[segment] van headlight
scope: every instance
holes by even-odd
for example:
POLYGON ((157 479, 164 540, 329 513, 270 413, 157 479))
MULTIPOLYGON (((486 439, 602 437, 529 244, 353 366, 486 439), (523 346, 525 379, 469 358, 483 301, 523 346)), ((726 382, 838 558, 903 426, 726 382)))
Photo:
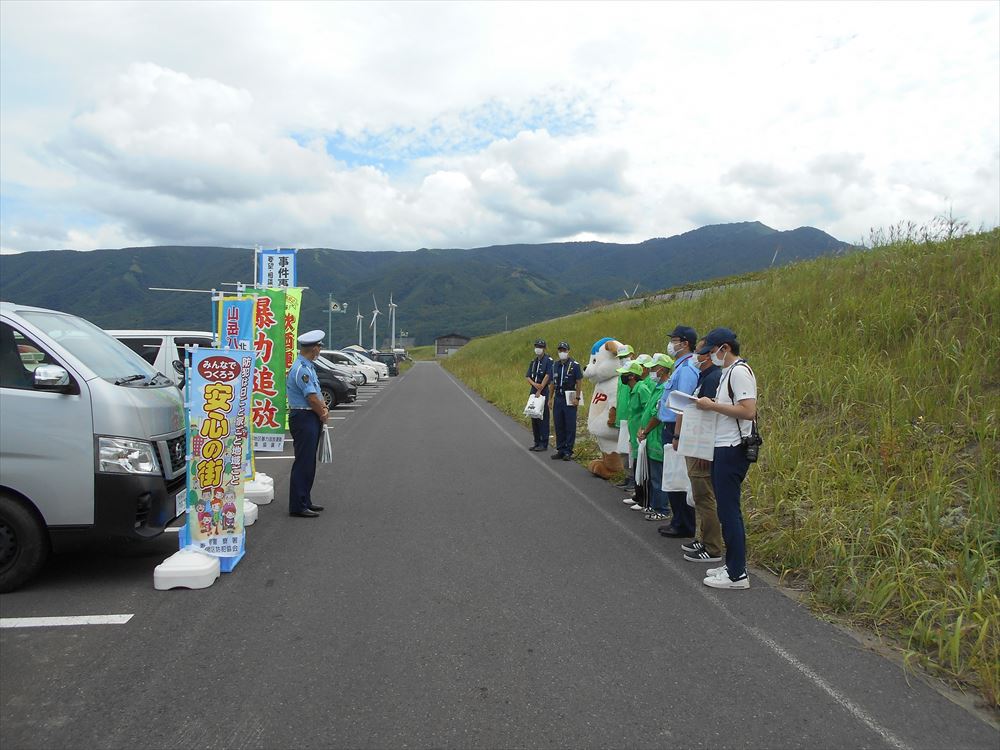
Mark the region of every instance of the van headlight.
POLYGON ((98 463, 98 470, 104 473, 149 474, 159 475, 161 471, 155 448, 150 442, 113 437, 100 437, 98 447, 99 452, 98 463))

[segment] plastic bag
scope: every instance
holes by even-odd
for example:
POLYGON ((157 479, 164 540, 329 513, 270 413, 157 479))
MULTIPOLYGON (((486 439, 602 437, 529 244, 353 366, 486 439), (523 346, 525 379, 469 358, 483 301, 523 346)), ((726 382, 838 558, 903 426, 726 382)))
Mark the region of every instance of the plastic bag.
POLYGON ((328 425, 324 425, 323 433, 319 441, 317 459, 319 463, 333 463, 333 454, 328 425))
POLYGON ((524 410, 524 414, 530 418, 535 419, 542 419, 545 413, 545 397, 541 395, 532 394, 529 398, 524 410))

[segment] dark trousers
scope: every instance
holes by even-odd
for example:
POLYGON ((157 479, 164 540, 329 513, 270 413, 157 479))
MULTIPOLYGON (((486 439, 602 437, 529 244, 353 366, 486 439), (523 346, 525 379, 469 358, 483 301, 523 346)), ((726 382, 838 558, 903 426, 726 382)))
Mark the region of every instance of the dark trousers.
POLYGON ((318 415, 311 410, 294 409, 289 411, 289 428, 294 444, 295 459, 291 468, 289 490, 289 512, 301 512, 312 506, 311 491, 315 476, 318 445, 322 424, 318 415))
POLYGON ((742 446, 738 445, 734 447, 715 447, 712 467, 712 484, 716 497, 717 511, 726 548, 726 565, 730 579, 735 580, 746 573, 746 552, 745 529, 740 505, 741 485, 747 473, 750 464, 747 460, 742 446))
POLYGON ((556 440, 556 450, 565 455, 572 454, 575 443, 577 416, 577 407, 567 405, 564 394, 558 393, 553 396, 554 400, 553 407, 553 417, 556 440))
MULTIPOLYGON (((694 536, 696 529, 696 519, 694 509, 687 504, 687 492, 670 491, 665 493, 672 513, 672 518, 670 524, 674 529, 687 535, 694 536)), ((674 422, 663 422, 663 439, 664 451, 673 450, 672 446, 675 424, 674 422)))
MULTIPOLYGON (((548 446, 550 435, 550 416, 547 402, 548 396, 547 392, 542 394, 546 399, 545 407, 542 418, 538 419, 530 419, 535 445, 542 446, 548 446)), ((534 395, 534 391, 528 395, 534 395)))
POLYGON ((667 514, 667 493, 661 490, 662 485, 663 463, 647 457, 649 476, 649 485, 648 489, 649 499, 649 506, 652 511, 662 514, 667 514))

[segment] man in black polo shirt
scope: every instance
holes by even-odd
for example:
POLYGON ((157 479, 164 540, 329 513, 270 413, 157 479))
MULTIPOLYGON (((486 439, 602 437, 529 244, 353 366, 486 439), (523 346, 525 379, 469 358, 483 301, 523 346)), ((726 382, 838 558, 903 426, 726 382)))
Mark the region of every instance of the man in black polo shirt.
MULTIPOLYGON (((717 512, 715 495, 711 479, 711 461, 686 456, 687 471, 695 504, 696 531, 694 540, 681 546, 686 561, 711 563, 721 562, 724 551, 724 544, 717 512)), ((713 364, 709 355, 694 354, 699 369, 698 384, 693 395, 715 398, 721 377, 721 368, 713 364)), ((683 417, 678 415, 677 432, 673 441, 673 450, 678 446, 678 438, 683 422, 683 417)), ((696 350, 704 346, 706 342, 702 339, 697 342, 696 350)))

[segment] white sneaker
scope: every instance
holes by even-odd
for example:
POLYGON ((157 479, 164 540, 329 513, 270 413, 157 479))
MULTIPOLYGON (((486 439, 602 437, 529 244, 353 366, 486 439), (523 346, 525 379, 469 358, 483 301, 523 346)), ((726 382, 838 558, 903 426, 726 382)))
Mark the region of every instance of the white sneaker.
POLYGON ((722 575, 728 576, 727 566, 723 565, 723 566, 715 568, 710 568, 706 570, 706 576, 712 577, 722 575))
POLYGON ((622 502, 625 504, 630 505, 635 503, 635 498, 631 496, 624 498, 622 502))
POLYGON ((630 510, 637 511, 645 510, 645 506, 636 503, 630 506, 630 510))
POLYGON ((721 589, 750 589, 748 574, 744 574, 741 578, 734 581, 729 578, 728 574, 724 575, 706 577, 703 581, 704 585, 714 588, 721 589))

